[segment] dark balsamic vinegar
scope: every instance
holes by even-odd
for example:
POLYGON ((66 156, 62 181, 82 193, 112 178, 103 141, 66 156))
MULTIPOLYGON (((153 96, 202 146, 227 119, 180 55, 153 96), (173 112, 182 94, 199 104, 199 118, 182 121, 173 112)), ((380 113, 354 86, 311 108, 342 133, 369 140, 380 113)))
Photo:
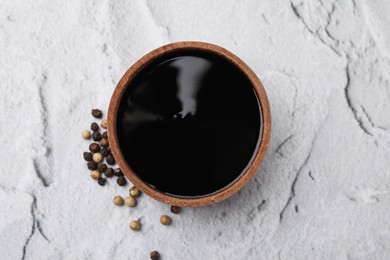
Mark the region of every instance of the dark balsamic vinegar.
POLYGON ((159 191, 176 196, 192 197, 209 195, 227 187, 235 181, 249 166, 258 148, 262 125, 261 113, 258 98, 250 82, 244 74, 228 61, 214 54, 198 51, 168 53, 154 61, 141 70, 129 84, 120 102, 117 118, 117 130, 119 145, 126 161, 139 178, 159 191))

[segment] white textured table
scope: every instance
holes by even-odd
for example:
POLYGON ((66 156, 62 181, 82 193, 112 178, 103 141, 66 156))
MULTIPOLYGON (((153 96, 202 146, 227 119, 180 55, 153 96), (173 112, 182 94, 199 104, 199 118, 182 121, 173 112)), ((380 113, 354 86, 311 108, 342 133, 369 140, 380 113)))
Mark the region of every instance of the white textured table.
POLYGON ((148 259, 150 251, 159 250, 164 259, 390 259, 390 1, 384 0, 291 1, 118 1, 25 1, 3 0, 0 4, 0 138, 1 142, 0 215, 0 259, 148 259), (88 146, 79 133, 91 123, 90 109, 95 106, 106 110, 112 92, 117 82, 126 69, 145 53, 163 44, 183 40, 206 41, 220 45, 239 55, 260 77, 269 95, 273 118, 273 130, 270 148, 259 173, 244 189, 228 200, 213 206, 185 210, 179 215, 174 215, 172 227, 159 225, 159 215, 169 212, 169 207, 144 196, 140 198, 138 207, 132 209, 115 207, 111 200, 117 194, 126 195, 129 186, 119 187, 111 181, 108 186, 100 187, 90 179, 81 154, 88 146), (128 222, 135 218, 141 218, 143 232, 135 233, 128 229, 128 222))

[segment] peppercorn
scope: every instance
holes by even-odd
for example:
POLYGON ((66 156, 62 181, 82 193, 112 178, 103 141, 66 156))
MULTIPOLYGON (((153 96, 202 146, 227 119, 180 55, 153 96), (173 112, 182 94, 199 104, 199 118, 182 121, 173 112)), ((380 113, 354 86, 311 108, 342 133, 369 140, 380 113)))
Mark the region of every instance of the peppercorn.
POLYGON ((82 133, 82 137, 87 140, 89 140, 91 138, 91 134, 89 130, 83 130, 82 133))
POLYGON ((87 163, 87 166, 89 170, 97 170, 97 163, 93 161, 91 161, 87 163))
POLYGON ((130 196, 134 197, 138 197, 141 193, 141 192, 136 186, 132 186, 134 187, 130 188, 129 193, 130 196))
POLYGON ((92 179, 97 180, 98 180, 101 176, 100 172, 99 172, 95 170, 93 171, 91 171, 90 175, 92 179))
POLYGON ((110 154, 108 156, 107 154, 106 160, 107 164, 112 165, 116 164, 115 163, 115 160, 113 156, 110 154))
POLYGON ((124 176, 121 176, 117 178, 117 183, 119 186, 123 186, 126 185, 127 181, 126 183, 126 180, 124 176))
POLYGON ((130 222, 129 226, 132 230, 136 231, 140 230, 141 226, 140 222, 136 220, 134 220, 130 222))
POLYGON ((111 168, 107 168, 104 172, 105 176, 110 178, 111 177, 114 175, 114 170, 111 168))
POLYGON ((129 196, 125 198, 125 204, 130 207, 135 207, 137 203, 136 199, 130 196, 129 196))
POLYGON ((122 197, 120 196, 115 196, 113 200, 114 204, 118 206, 122 206, 124 205, 124 201, 122 197))
POLYGON ((103 160, 103 156, 99 153, 95 153, 94 155, 93 153, 93 160, 97 163, 101 162, 103 160))
POLYGON ((97 123, 95 122, 94 121, 91 125, 91 129, 94 133, 95 132, 99 130, 99 127, 97 123))
POLYGON ((160 220, 161 224, 166 225, 170 225, 171 223, 172 222, 170 217, 166 215, 162 215, 160 218, 160 220))
POLYGON ((105 119, 104 118, 101 122, 101 126, 105 129, 107 129, 108 125, 108 121, 105 119))
POLYGON ((105 157, 111 153, 111 152, 110 148, 106 147, 103 147, 101 150, 101 154, 105 157))
POLYGON ((98 184, 102 186, 104 186, 106 182, 106 179, 100 177, 98 180, 98 184))
POLYGON ((170 209, 172 213, 177 214, 179 214, 181 212, 181 208, 177 206, 171 206, 171 209, 170 209))
POLYGON ((152 251, 150 254, 150 259, 153 260, 159 260, 160 259, 160 255, 158 251, 152 251))
POLYGON ((93 117, 98 118, 102 118, 102 111, 98 109, 92 109, 92 112, 91 113, 93 117))
POLYGON ((107 131, 104 131, 102 135, 103 138, 108 138, 108 136, 107 131))
POLYGON ((92 137, 93 140, 96 141, 96 142, 101 140, 102 138, 102 136, 100 132, 96 131, 97 132, 93 132, 92 137))
POLYGON ((93 157, 92 153, 88 152, 84 152, 83 155, 85 161, 92 161, 93 157))
POLYGON ((102 164, 98 164, 97 170, 101 173, 105 172, 107 168, 107 165, 103 163, 102 164))
POLYGON ((91 145, 90 143, 89 150, 93 153, 98 153, 100 150, 100 146, 96 143, 92 143, 91 145))
POLYGON ((108 139, 106 138, 101 138, 100 143, 100 145, 104 147, 108 147, 109 145, 108 139))
POLYGON ((114 175, 118 177, 123 176, 124 176, 124 175, 120 168, 118 168, 114 170, 114 175))

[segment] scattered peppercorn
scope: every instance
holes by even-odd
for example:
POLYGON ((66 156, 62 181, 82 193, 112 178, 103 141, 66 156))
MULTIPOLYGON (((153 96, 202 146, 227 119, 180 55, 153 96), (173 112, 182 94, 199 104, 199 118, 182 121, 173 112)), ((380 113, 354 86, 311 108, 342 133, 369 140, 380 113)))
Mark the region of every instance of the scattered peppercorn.
POLYGON ((108 139, 106 138, 101 138, 100 143, 100 145, 104 147, 108 147, 109 145, 108 139))
POLYGON ((92 109, 92 112, 91 113, 93 117, 98 118, 102 118, 102 111, 98 109, 92 109))
POLYGON ((91 125, 91 129, 94 133, 95 132, 99 130, 99 127, 97 123, 95 122, 94 121, 91 125))
POLYGON ((105 172, 107 168, 107 165, 103 163, 102 164, 98 164, 97 170, 101 173, 105 172))
POLYGON ((101 162, 103 160, 103 156, 99 153, 95 153, 94 155, 93 153, 93 160, 97 163, 101 162))
POLYGON ((136 186, 132 186, 134 187, 130 188, 129 193, 130 196, 134 197, 138 197, 141 193, 141 192, 136 186))
POLYGON ((170 217, 166 215, 162 215, 160 218, 160 220, 161 224, 166 225, 170 225, 171 223, 172 222, 170 217))
POLYGON ((124 175, 120 168, 118 168, 114 170, 114 175, 118 177, 123 176, 124 176, 124 175))
POLYGON ((123 186, 126 185, 127 181, 126 183, 126 180, 124 176, 121 176, 117 178, 117 183, 119 186, 123 186))
POLYGON ((92 138, 95 142, 96 141, 100 141, 102 138, 102 136, 100 132, 98 131, 94 132, 93 131, 92 138))
POLYGON ((87 140, 89 140, 91 138, 91 134, 89 130, 83 130, 82 133, 82 137, 87 140))
POLYGON ((139 221, 135 220, 134 220, 130 222, 129 226, 132 230, 137 231, 141 228, 141 225, 139 221))
POLYGON ((103 138, 108 138, 108 136, 107 131, 104 131, 102 135, 103 138))
POLYGON ((93 153, 98 153, 100 150, 100 146, 96 143, 92 143, 91 145, 90 143, 89 150, 93 153))
POLYGON ((106 177, 113 177, 114 173, 114 170, 111 168, 107 168, 104 173, 106 177))
POLYGON ((101 126, 105 129, 107 129, 108 125, 108 121, 105 119, 104 118, 101 122, 101 126))
POLYGON ((158 251, 152 251, 150 254, 150 259, 153 260, 159 260, 160 259, 160 255, 158 251))
POLYGON ((103 147, 101 150, 101 154, 105 157, 111 153, 111 152, 110 148, 106 147, 103 147))
POLYGON ((102 186, 104 186, 106 182, 106 179, 100 177, 98 180, 98 184, 102 186))
POLYGON ((124 201, 122 197, 120 196, 115 196, 113 200, 114 204, 118 206, 122 206, 124 205, 124 201))
POLYGON ((107 154, 106 160, 107 164, 112 165, 116 164, 115 163, 115 160, 113 156, 110 154, 108 156, 107 154))
POLYGON ((99 172, 95 170, 93 171, 91 171, 90 175, 92 179, 97 180, 98 180, 101 176, 100 172, 99 172))
POLYGON ((130 207, 135 207, 137 203, 136 199, 130 196, 129 196, 125 198, 125 204, 130 207))
POLYGON ((87 163, 87 165, 88 169, 94 171, 92 170, 97 170, 97 163, 93 161, 91 161, 87 163))
POLYGON ((177 206, 171 206, 171 209, 170 209, 172 213, 177 214, 179 214, 181 212, 181 208, 177 206))
POLYGON ((92 161, 93 157, 92 153, 88 152, 84 152, 83 155, 84 160, 87 161, 92 161))

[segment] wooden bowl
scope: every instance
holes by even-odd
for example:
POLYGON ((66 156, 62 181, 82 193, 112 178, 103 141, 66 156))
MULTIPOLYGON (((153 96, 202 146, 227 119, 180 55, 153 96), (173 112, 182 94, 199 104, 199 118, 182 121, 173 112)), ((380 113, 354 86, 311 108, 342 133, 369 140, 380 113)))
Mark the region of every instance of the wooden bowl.
POLYGON ((264 88, 260 80, 250 68, 240 59, 235 55, 223 48, 209 43, 199 42, 176 42, 161 47, 147 54, 130 67, 120 80, 115 89, 110 102, 108 113, 108 136, 111 149, 115 159, 121 169, 127 178, 143 192, 155 199, 164 203, 177 206, 188 207, 194 207, 203 206, 219 202, 231 196, 242 188, 256 173, 267 151, 270 139, 271 129, 271 114, 268 99, 264 88), (260 134, 260 144, 252 162, 245 172, 232 184, 226 188, 214 194, 201 197, 191 198, 175 197, 161 192, 151 187, 140 179, 133 171, 124 158, 119 145, 117 136, 116 127, 117 113, 121 99, 129 82, 148 64, 154 60, 166 54, 177 51, 192 51, 190 50, 207 52, 215 54, 229 61, 241 71, 243 72, 252 84, 260 103, 262 116, 262 130, 260 134))

